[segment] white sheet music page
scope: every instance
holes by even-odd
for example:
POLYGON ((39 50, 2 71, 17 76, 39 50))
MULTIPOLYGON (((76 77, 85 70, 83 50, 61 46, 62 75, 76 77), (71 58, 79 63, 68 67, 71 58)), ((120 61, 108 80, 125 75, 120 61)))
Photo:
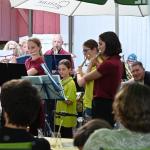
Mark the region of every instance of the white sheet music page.
POLYGON ((13 54, 13 50, 0 50, 0 57, 5 57, 14 55, 13 54))
POLYGON ((0 61, 6 59, 10 59, 13 55, 13 50, 0 50, 0 61))

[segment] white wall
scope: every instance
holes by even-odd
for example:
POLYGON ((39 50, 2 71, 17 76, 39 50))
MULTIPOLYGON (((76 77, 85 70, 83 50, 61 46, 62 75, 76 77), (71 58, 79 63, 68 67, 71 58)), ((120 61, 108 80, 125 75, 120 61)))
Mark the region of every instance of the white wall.
MULTIPOLYGON (((33 34, 33 36, 31 38, 33 37, 38 38, 40 39, 42 46, 42 50, 43 54, 48 50, 52 48, 52 39, 55 34, 33 34)), ((23 36, 25 37, 20 37, 19 40, 20 43, 22 40, 26 40, 30 37, 26 36, 23 36)), ((68 50, 68 46, 67 48, 68 45, 66 45, 66 42, 63 46, 64 49, 68 50)))
MULTIPOLYGON (((135 53, 140 61, 142 61, 143 64, 146 69, 146 70, 150 70, 150 58, 149 60, 150 52, 150 26, 149 17, 135 17, 127 16, 129 17, 122 16, 118 18, 120 19, 119 23, 119 37, 122 44, 123 53, 126 59, 129 54, 131 53, 135 53)), ((114 16, 75 16, 74 19, 74 44, 73 51, 77 56, 77 58, 75 58, 75 65, 76 67, 81 64, 83 60, 82 49, 82 45, 84 41, 89 39, 92 38, 96 40, 98 40, 98 36, 103 32, 108 31, 115 31, 115 20, 114 16)), ((68 41, 68 17, 66 16, 61 16, 61 35, 65 37, 65 41, 68 41)))

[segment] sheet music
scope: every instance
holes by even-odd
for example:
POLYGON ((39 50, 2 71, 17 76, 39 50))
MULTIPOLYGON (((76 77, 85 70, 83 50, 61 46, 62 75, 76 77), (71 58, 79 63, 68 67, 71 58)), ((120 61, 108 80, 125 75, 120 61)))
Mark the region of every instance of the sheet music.
POLYGON ((0 57, 5 57, 14 55, 13 54, 13 50, 0 50, 0 57))
POLYGON ((59 90, 57 91, 62 90, 60 88, 53 78, 46 64, 42 63, 44 64, 41 64, 41 65, 45 72, 48 76, 52 82, 55 89, 55 90, 59 90))
POLYGON ((61 84, 61 80, 59 75, 51 75, 51 79, 50 79, 48 75, 43 75, 42 78, 44 84, 47 84, 48 82, 47 88, 49 89, 47 90, 51 90, 51 97, 50 95, 51 99, 53 97, 57 97, 55 96, 56 94, 58 98, 56 99, 61 100, 65 100, 66 99, 63 88, 61 84), (59 88, 59 90, 54 87, 54 82, 55 80, 55 85, 56 83, 59 88), (52 78, 54 80, 51 80, 52 78), (51 81, 51 84, 48 83, 50 83, 51 81))
POLYGON ((13 55, 13 50, 0 50, 0 62, 7 63, 9 62, 13 55))

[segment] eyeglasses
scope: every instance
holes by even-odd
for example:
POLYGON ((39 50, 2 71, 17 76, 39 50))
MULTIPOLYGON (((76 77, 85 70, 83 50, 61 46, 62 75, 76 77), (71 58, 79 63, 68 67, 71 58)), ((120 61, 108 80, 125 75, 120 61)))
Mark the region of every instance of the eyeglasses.
POLYGON ((90 51, 90 48, 87 48, 83 49, 83 53, 84 51, 86 53, 89 49, 90 51))
POLYGON ((17 48, 9 48, 9 50, 15 50, 17 48))

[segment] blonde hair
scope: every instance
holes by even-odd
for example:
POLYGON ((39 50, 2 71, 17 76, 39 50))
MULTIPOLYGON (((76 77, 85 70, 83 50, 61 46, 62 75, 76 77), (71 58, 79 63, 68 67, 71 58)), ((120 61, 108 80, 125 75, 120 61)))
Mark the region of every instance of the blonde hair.
POLYGON ((21 55, 25 55, 27 53, 23 51, 22 52, 22 48, 24 44, 28 44, 28 40, 23 40, 19 42, 20 49, 21 55))
POLYGON ((9 46, 12 45, 16 46, 15 47, 15 51, 13 52, 14 54, 12 55, 19 56, 20 56, 21 52, 20 51, 20 47, 18 43, 14 41, 8 41, 5 45, 3 49, 4 50, 9 50, 9 46))

